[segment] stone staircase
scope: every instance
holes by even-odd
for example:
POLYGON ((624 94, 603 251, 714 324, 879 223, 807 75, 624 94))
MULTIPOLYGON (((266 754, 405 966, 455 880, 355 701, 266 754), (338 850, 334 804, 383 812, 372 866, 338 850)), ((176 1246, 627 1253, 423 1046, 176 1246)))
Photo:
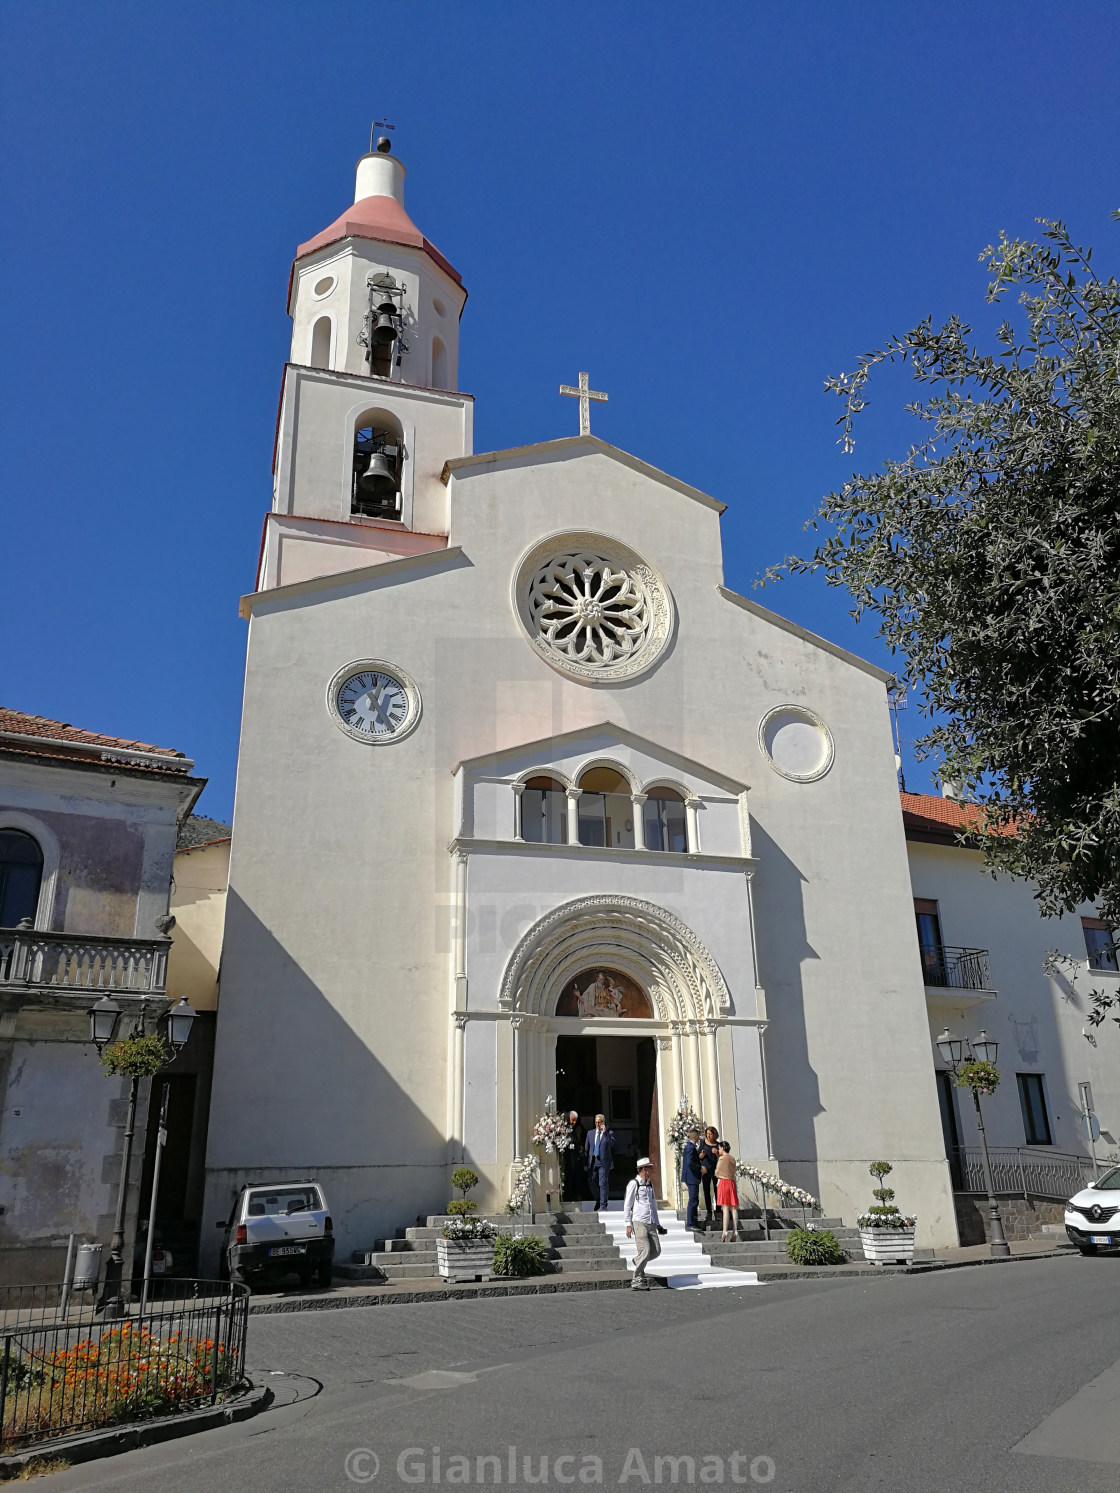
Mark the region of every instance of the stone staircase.
MULTIPOLYGON (((593 1212, 572 1212, 513 1218, 505 1214, 486 1217, 496 1231, 539 1237, 546 1242, 551 1272, 563 1274, 607 1272, 621 1273, 625 1268, 621 1254, 593 1212)), ((346 1281, 399 1282, 438 1276, 436 1240, 448 1219, 444 1216, 430 1216, 411 1227, 398 1230, 394 1238, 376 1242, 372 1251, 355 1253, 350 1264, 335 1263, 334 1277, 346 1281)))
MULTIPOLYGON (((685 1230, 684 1221, 674 1210, 658 1205, 659 1220, 668 1233, 660 1237, 662 1254, 647 1267, 647 1274, 654 1284, 661 1280, 672 1289, 703 1290, 721 1288, 738 1288, 761 1283, 751 1267, 746 1265, 729 1268, 706 1252, 701 1242, 705 1236, 685 1230)), ((613 1201, 606 1212, 595 1215, 620 1251, 628 1269, 632 1269, 636 1250, 635 1242, 626 1238, 621 1201, 613 1201)))
MULTIPOLYGON (((771 1211, 770 1240, 766 1239, 761 1215, 754 1209, 754 1216, 743 1216, 747 1210, 740 1210, 740 1240, 724 1242, 720 1239, 721 1225, 709 1232, 699 1232, 694 1236, 713 1263, 728 1269, 754 1271, 761 1267, 787 1267, 791 1265, 786 1249, 786 1237, 792 1228, 803 1226, 801 1212, 771 1211)), ((809 1220, 817 1230, 832 1230, 840 1248, 850 1261, 858 1261, 864 1258, 858 1229, 847 1227, 840 1218, 816 1217, 809 1220)))

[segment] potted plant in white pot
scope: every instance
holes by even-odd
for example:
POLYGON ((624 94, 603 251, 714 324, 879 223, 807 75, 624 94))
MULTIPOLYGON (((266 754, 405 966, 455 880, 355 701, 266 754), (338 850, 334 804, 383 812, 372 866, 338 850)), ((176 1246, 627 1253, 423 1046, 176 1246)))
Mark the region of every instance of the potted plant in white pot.
POLYGON ((865 1259, 871 1263, 882 1264, 888 1263, 909 1264, 913 1259, 916 1221, 914 1217, 904 1216, 893 1202, 895 1191, 883 1185, 883 1179, 894 1169, 889 1162, 879 1160, 870 1163, 869 1172, 880 1184, 872 1191, 877 1203, 857 1219, 865 1259))
POLYGON ((493 1271, 493 1228, 488 1222, 472 1217, 452 1217, 443 1227, 437 1239, 437 1262, 440 1276, 450 1282, 472 1280, 490 1281, 493 1271))

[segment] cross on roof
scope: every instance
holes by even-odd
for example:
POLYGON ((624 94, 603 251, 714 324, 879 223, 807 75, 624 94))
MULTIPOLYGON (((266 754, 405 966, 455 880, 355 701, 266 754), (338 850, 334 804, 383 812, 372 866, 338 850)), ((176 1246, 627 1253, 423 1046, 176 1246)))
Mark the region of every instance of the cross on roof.
POLYGON ((590 434, 590 422, 589 401, 608 402, 608 393, 589 390, 589 374, 585 371, 581 371, 578 376, 578 386, 560 385, 559 392, 563 395, 579 398, 580 404, 580 435, 590 434))

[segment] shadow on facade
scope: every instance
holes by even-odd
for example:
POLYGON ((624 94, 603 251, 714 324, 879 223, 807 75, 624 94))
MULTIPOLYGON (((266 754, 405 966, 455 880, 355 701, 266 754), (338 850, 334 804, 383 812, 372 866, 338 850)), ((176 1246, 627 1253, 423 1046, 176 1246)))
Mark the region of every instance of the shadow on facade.
POLYGON ((202 1233, 202 1266, 214 1266, 221 1237, 215 1222, 227 1214, 238 1187, 245 1182, 314 1179, 322 1184, 332 1213, 340 1262, 423 1214, 441 1211, 448 1197, 447 1146, 444 1135, 408 1092, 413 1081, 427 1093, 442 1095, 443 1086, 433 1077, 447 1062, 446 1008, 414 1011, 407 1046, 402 1044, 399 981, 376 962, 377 916, 373 908, 353 956, 350 995, 363 1015, 364 1035, 350 1025, 245 902, 231 889, 228 897, 206 1172, 206 1212, 202 1233), (380 1030, 396 1045, 403 1071, 394 1076, 370 1048, 380 1030))
POLYGON ((801 969, 803 961, 819 957, 806 938, 802 889, 806 878, 756 819, 752 821, 753 850, 760 864, 753 883, 759 978, 767 998, 768 1027, 765 1038, 768 1092, 773 1152, 783 1163, 783 1177, 819 1196, 819 1180, 814 1118, 822 1112, 817 1075, 809 1060, 801 969))

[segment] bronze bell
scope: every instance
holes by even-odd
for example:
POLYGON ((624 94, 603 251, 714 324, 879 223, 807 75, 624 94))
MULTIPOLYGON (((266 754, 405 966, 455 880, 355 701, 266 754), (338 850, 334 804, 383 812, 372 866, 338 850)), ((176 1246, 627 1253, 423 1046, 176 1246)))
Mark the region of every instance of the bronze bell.
POLYGON ((393 499, 398 489, 394 459, 381 450, 371 455, 366 469, 359 479, 359 485, 364 493, 378 500, 387 502, 393 499))
POLYGON ((372 339, 374 343, 385 345, 390 344, 396 340, 397 330, 395 315, 396 309, 394 303, 390 300, 384 300, 377 308, 376 319, 373 326, 372 339))

